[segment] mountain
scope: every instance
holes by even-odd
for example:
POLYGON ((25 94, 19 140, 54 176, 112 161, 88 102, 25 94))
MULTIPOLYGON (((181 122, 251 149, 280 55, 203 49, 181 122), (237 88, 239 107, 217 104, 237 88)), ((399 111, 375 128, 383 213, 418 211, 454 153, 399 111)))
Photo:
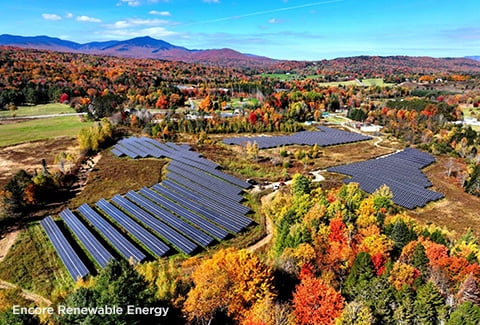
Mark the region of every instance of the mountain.
POLYGON ((464 58, 472 59, 478 61, 480 61, 480 56, 467 56, 464 58))
POLYGON ((231 65, 238 66, 264 66, 272 64, 278 61, 268 58, 249 54, 245 54, 229 49, 192 50, 171 44, 165 41, 152 38, 148 36, 119 41, 92 42, 83 44, 46 36, 41 36, 27 37, 4 34, 0 36, 0 45, 4 45, 27 48, 65 52, 92 54, 147 59, 158 59, 174 61, 183 61, 191 63, 197 63, 227 66, 231 65))

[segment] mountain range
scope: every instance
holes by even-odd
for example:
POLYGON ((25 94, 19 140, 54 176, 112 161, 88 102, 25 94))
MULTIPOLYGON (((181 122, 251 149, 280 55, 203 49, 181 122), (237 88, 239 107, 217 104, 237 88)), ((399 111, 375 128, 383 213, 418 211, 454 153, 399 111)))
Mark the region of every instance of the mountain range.
POLYGON ((431 72, 439 71, 480 72, 480 56, 470 56, 463 58, 436 58, 424 57, 390 56, 383 57, 375 56, 364 56, 323 60, 314 62, 277 60, 261 56, 239 52, 228 48, 200 50, 189 49, 147 36, 120 41, 116 40, 97 42, 91 42, 82 44, 47 36, 35 36, 29 37, 4 34, 0 36, 0 45, 43 50, 101 55, 142 59, 155 59, 212 65, 242 67, 274 67, 281 68, 288 61, 290 66, 304 67, 313 64, 330 69, 340 68, 341 71, 346 70, 360 72, 374 65, 381 72, 392 72, 400 69, 409 68, 415 71, 431 72))
POLYGON ((152 38, 148 36, 135 38, 122 41, 117 41, 91 42, 83 44, 47 36, 37 36, 29 37, 4 34, 0 36, 0 45, 3 45, 44 50, 101 55, 146 59, 159 59, 173 61, 182 61, 192 63, 223 65, 230 65, 233 61, 236 65, 243 66, 262 66, 274 64, 277 60, 250 54, 246 54, 227 48, 218 49, 196 50, 188 49, 184 47, 176 46, 165 41, 152 38))

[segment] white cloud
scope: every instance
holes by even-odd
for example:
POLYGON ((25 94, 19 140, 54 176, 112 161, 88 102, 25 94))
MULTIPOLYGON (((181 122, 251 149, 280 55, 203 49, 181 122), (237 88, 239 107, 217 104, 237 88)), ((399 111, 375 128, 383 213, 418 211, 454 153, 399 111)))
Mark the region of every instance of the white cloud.
POLYGON ((75 16, 71 13, 67 13, 65 16, 65 18, 72 18, 75 16))
POLYGON ((126 18, 128 19, 118 21, 113 24, 109 24, 104 26, 111 29, 123 29, 132 27, 143 26, 155 26, 168 25, 172 25, 176 24, 169 21, 156 18, 152 19, 129 18, 126 18))
POLYGON ((46 13, 42 14, 42 16, 45 20, 49 20, 56 21, 63 19, 58 15, 54 14, 49 14, 46 13))
POLYGON ((171 16, 171 13, 168 11, 159 11, 153 10, 149 12, 149 14, 154 15, 167 16, 171 16))
POLYGON ((136 7, 141 5, 141 2, 137 0, 120 0, 120 2, 116 4, 119 5, 123 4, 121 3, 126 3, 130 6, 132 7, 136 7))
POLYGON ((203 2, 210 3, 220 3, 220 1, 218 0, 202 0, 203 2))
POLYGON ((85 22, 89 22, 100 23, 101 21, 101 20, 96 18, 85 16, 79 16, 75 19, 78 21, 85 22))
POLYGON ((273 24, 279 24, 284 22, 284 19, 279 19, 273 18, 269 20, 268 19, 268 23, 273 24))

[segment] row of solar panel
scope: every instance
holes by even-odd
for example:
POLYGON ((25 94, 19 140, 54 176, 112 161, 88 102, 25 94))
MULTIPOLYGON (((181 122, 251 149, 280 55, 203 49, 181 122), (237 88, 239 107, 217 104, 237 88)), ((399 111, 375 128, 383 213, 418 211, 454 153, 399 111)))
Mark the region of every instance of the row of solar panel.
POLYGON ((242 137, 228 138, 223 140, 224 144, 234 145, 232 144, 245 146, 249 142, 251 143, 256 142, 259 149, 271 148, 280 146, 297 144, 298 145, 311 145, 328 146, 362 141, 371 139, 371 137, 355 133, 319 126, 320 131, 303 131, 287 136, 269 136, 247 137, 242 137))
POLYGON ((426 189, 432 185, 428 178, 420 169, 423 168, 434 162, 435 158, 428 154, 413 148, 406 148, 405 150, 371 160, 334 167, 327 169, 328 171, 345 174, 353 177, 344 179, 345 183, 357 182, 363 190, 370 193, 374 192, 383 185, 387 185, 390 189, 393 195, 392 201, 395 203, 408 209, 412 209, 423 206, 429 202, 444 198, 443 194, 426 189))

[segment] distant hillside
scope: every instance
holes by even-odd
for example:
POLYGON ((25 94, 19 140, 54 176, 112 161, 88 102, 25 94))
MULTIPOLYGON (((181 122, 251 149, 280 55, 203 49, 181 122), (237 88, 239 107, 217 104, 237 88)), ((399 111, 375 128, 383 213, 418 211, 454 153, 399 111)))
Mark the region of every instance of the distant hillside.
POLYGON ((158 40, 147 36, 121 41, 92 42, 83 44, 73 42, 45 36, 24 37, 4 34, 0 36, 0 45, 5 45, 26 48, 78 53, 104 55, 132 58, 151 59, 160 59, 174 61, 182 61, 192 63, 210 64, 226 66, 230 65, 239 66, 264 66, 272 64, 276 62, 276 60, 260 56, 245 54, 229 49, 190 50, 186 48, 174 45, 162 40, 158 40))
POLYGON ((466 58, 472 59, 473 60, 480 61, 480 56, 467 56, 466 58))

